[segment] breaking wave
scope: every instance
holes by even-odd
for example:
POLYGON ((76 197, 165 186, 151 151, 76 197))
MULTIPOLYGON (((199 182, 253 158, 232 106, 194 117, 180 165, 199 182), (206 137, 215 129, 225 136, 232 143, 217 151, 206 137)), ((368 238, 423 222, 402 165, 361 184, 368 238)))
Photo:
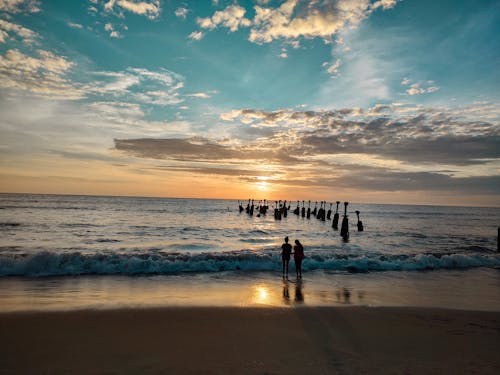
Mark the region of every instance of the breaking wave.
MULTIPOLYGON (((108 275, 175 274, 193 272, 199 273, 229 271, 263 271, 280 270, 281 260, 279 254, 266 251, 258 252, 244 250, 240 251, 211 253, 175 253, 154 251, 137 254, 102 253, 86 254, 79 252, 55 253, 46 251, 35 254, 8 254, 0 255, 0 276, 59 276, 82 275, 108 275)), ((500 268, 500 256, 493 253, 484 253, 464 254, 460 253, 440 254, 389 255, 380 253, 348 254, 313 252, 303 262, 303 270, 314 270, 318 269, 351 272, 390 271, 410 271, 444 269, 464 269, 476 267, 500 268)))

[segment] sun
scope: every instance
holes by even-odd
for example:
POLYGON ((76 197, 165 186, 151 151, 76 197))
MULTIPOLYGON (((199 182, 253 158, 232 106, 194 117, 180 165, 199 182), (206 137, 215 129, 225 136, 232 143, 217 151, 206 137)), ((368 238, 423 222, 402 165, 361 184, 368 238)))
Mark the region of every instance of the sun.
POLYGON ((268 191, 270 188, 270 184, 266 181, 270 179, 270 177, 266 176, 260 176, 258 177, 257 178, 258 182, 255 182, 256 188, 261 191, 268 191))
POLYGON ((263 191, 267 191, 269 188, 269 184, 266 182, 260 181, 256 183, 256 185, 257 189, 263 191))

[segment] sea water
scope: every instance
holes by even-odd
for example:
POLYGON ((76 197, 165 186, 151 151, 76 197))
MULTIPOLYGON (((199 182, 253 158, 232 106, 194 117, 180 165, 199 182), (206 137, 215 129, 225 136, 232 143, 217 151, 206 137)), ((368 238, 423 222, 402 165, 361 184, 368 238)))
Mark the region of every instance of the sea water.
MULTIPOLYGON (((373 305, 418 305, 463 308, 477 306, 487 309, 500 309, 500 256, 497 252, 497 228, 500 222, 500 208, 453 207, 359 204, 352 202, 348 207, 350 238, 346 243, 328 221, 303 218, 292 213, 298 202, 292 201, 287 217, 276 221, 272 213, 272 201, 267 215, 251 216, 238 210, 238 200, 224 200, 10 194, 0 194, 0 310, 135 305, 235 305, 256 304, 287 305, 291 303, 322 305, 353 303, 373 305), (304 246, 306 257, 303 263, 304 279, 298 283, 282 283, 280 247, 286 235, 292 241, 299 239, 304 246), (359 210, 364 232, 357 232, 355 210, 359 210), (298 298, 287 298, 287 288, 298 293, 298 298)), ((291 262, 290 276, 295 273, 291 262)))

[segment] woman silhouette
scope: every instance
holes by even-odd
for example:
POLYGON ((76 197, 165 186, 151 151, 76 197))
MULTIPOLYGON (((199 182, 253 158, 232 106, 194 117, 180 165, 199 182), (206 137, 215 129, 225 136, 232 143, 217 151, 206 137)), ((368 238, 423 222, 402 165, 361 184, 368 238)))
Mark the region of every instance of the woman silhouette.
POLYGON ((304 257, 304 250, 302 245, 299 240, 295 240, 294 253, 294 259, 296 270, 297 279, 298 278, 302 278, 302 261, 304 257))

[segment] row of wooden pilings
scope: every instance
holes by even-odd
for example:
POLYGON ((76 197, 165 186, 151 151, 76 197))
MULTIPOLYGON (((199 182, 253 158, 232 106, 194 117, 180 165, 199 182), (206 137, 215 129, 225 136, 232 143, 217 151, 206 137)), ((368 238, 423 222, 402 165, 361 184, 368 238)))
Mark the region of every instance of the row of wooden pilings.
MULTIPOLYGON (((332 219, 332 208, 333 204, 329 203, 329 209, 326 211, 327 201, 321 201, 318 209, 318 202, 315 202, 315 207, 311 210, 311 201, 308 201, 308 206, 306 210, 304 199, 301 206, 300 201, 297 201, 297 205, 293 212, 293 214, 309 219, 313 216, 322 221, 332 220, 332 227, 334 230, 338 230, 340 216, 339 209, 340 201, 336 201, 336 208, 332 219)), ((239 211, 240 213, 244 211, 250 216, 256 215, 258 218, 262 215, 266 215, 269 208, 269 203, 267 200, 259 201, 257 206, 254 201, 255 200, 249 199, 245 209, 239 200, 239 211)), ((287 201, 283 201, 275 201, 274 208, 274 217, 277 221, 287 217, 291 207, 289 203, 287 206, 287 201)), ((340 235, 344 240, 348 240, 349 236, 349 222, 347 212, 348 202, 344 202, 344 213, 341 224, 340 231, 340 235)), ((360 211, 356 210, 355 212, 357 216, 357 230, 360 232, 364 230, 363 224, 359 217, 360 211)))

